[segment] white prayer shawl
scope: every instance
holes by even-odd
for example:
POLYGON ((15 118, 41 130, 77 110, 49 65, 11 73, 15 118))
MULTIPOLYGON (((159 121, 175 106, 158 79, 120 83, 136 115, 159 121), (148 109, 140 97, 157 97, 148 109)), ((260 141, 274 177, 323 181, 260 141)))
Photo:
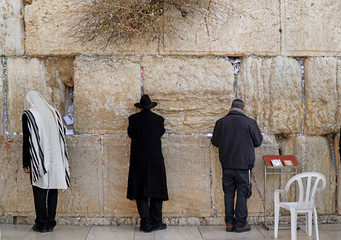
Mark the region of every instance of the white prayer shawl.
POLYGON ((25 103, 25 110, 23 114, 27 114, 28 124, 30 135, 29 143, 30 142, 31 165, 32 183, 33 185, 43 189, 67 189, 70 185, 68 158, 65 143, 64 131, 62 121, 59 112, 45 101, 40 94, 34 91, 30 91, 27 95, 25 103))

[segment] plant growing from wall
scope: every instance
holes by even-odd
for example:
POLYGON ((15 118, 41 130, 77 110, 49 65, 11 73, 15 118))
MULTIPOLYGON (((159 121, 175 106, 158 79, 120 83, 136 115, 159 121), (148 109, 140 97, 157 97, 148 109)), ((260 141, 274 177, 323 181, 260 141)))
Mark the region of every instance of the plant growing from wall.
POLYGON ((126 42, 138 38, 142 38, 148 41, 158 39, 163 41, 163 36, 172 32, 173 30, 171 23, 175 22, 176 14, 173 12, 179 12, 184 19, 192 14, 198 13, 202 15, 206 13, 210 10, 211 0, 93 0, 81 2, 79 10, 75 11, 76 15, 74 25, 70 30, 71 35, 84 43, 95 40, 98 38, 104 38, 108 44, 120 41, 126 42))

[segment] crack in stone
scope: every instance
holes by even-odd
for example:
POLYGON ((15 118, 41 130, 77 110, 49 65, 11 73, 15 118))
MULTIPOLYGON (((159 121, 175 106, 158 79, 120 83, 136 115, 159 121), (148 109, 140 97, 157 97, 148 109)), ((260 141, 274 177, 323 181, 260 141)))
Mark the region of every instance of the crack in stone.
POLYGON ((7 122, 8 118, 7 111, 7 80, 8 82, 7 75, 7 58, 6 56, 2 56, 1 63, 3 67, 3 104, 3 134, 8 134, 7 129, 7 122))
POLYGON ((305 99, 305 75, 304 62, 306 58, 301 57, 297 57, 296 59, 299 63, 301 67, 302 72, 301 83, 302 91, 302 96, 301 103, 303 110, 303 115, 301 129, 301 135, 304 135, 305 127, 305 120, 306 116, 305 105, 306 104, 305 99))

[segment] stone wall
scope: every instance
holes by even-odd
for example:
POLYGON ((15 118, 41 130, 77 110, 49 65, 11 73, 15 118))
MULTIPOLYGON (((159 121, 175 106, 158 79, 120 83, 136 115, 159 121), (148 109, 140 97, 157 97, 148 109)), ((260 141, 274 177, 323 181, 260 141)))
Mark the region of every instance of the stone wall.
MULTIPOLYGON (((222 224, 224 216, 223 194, 221 185, 221 169, 217 149, 209 143, 215 121, 226 114, 234 97, 242 98, 246 104, 246 113, 257 121, 264 136, 263 145, 255 150, 256 161, 252 179, 253 195, 248 202, 250 223, 264 222, 264 210, 269 217, 273 214, 273 189, 285 187, 288 176, 268 176, 269 184, 264 188, 264 172, 263 155, 294 154, 301 167, 300 171, 321 171, 327 178, 327 187, 321 195, 317 196, 317 209, 324 222, 341 222, 336 215, 341 213, 340 194, 340 160, 338 152, 339 127, 341 123, 341 106, 339 102, 341 90, 341 2, 332 0, 317 1, 258 1, 250 5, 249 1, 214 0, 215 14, 200 20, 195 14, 186 18, 178 17, 174 24, 175 30, 172 35, 164 35, 164 42, 155 41, 147 44, 143 38, 132 42, 120 42, 106 46, 104 41, 82 44, 70 35, 70 27, 74 20, 78 0, 52 0, 12 1, 0 1, 0 51, 1 57, 0 80, 0 163, 2 167, 0 178, 0 222, 18 222, 33 223, 34 208, 29 177, 23 173, 21 160, 22 144, 20 117, 24 107, 24 97, 28 90, 37 90, 64 115, 72 103, 74 108, 74 124, 67 127, 76 133, 67 137, 72 186, 66 191, 60 191, 58 209, 58 223, 63 224, 136 224, 138 215, 135 203, 126 199, 130 141, 127 135, 128 116, 138 111, 134 106, 144 91, 159 105, 153 110, 165 117, 166 134, 162 139, 170 200, 165 202, 163 210, 166 223, 178 225, 193 224, 222 224)), ((294 199, 293 191, 288 197, 294 199)))

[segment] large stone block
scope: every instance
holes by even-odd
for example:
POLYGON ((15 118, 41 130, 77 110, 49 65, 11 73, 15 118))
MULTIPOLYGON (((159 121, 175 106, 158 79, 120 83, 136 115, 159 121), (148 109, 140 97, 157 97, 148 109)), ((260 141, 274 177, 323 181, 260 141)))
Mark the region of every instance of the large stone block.
POLYGON ((126 198, 127 192, 128 175, 129 171, 130 153, 130 141, 127 135, 103 135, 103 142, 104 166, 105 171, 104 184, 104 200, 105 202, 104 215, 110 217, 114 216, 117 217, 138 216, 136 205, 136 201, 131 201, 126 198))
POLYGON ((167 181, 169 197, 169 201, 164 202, 163 213, 164 216, 180 217, 207 217, 212 215, 211 204, 211 198, 210 191, 211 187, 210 180, 210 167, 209 144, 209 139, 203 136, 173 135, 168 135, 162 138, 163 149, 163 153, 165 160, 167 181))
POLYGON ((340 15, 341 5, 340 1, 331 0, 319 1, 315 1, 303 0, 299 1, 295 0, 291 0, 287 1, 281 1, 281 19, 283 32, 282 41, 282 53, 286 55, 299 56, 330 56, 341 55, 341 13, 340 15))
MULTIPOLYGON (((273 197, 273 189, 278 188, 279 181, 278 176, 272 176, 268 178, 268 183, 266 186, 266 192, 264 186, 264 166, 263 155, 278 155, 278 145, 274 136, 268 135, 264 135, 264 139, 262 145, 258 148, 255 149, 256 160, 255 161, 255 166, 252 172, 252 184, 253 186, 252 195, 248 201, 248 208, 249 216, 263 216, 264 212, 264 190, 266 195, 267 213, 267 217, 273 210, 273 206, 271 205, 273 197)), ((212 187, 213 205, 216 212, 216 217, 225 216, 224 197, 222 186, 222 170, 221 165, 219 161, 219 156, 218 149, 211 145, 210 148, 211 161, 212 177, 212 187)))
POLYGON ((305 94, 306 116, 304 133, 311 135, 322 135, 339 131, 341 120, 341 107, 339 103, 339 98, 341 91, 341 81, 340 74, 341 60, 333 57, 313 57, 305 60, 304 64, 305 68, 305 94))
POLYGON ((24 6, 22 0, 13 0, 9 1, 0 1, 0 37, 1 35, 0 42, 0 55, 13 56, 20 56, 24 54, 24 46, 23 48, 24 40, 24 31, 23 16, 24 6))
POLYGON ((71 182, 71 187, 63 191, 59 191, 58 210, 57 208, 58 216, 67 216, 98 217, 102 217, 104 205, 103 200, 103 165, 102 142, 102 136, 91 136, 87 135, 79 136, 67 136, 66 141, 69 158, 69 166, 71 182))
POLYGON ((326 137, 318 136, 314 137, 302 136, 296 136, 288 138, 282 139, 280 142, 280 149, 282 154, 294 154, 300 166, 302 172, 319 172, 325 175, 327 182, 325 190, 322 192, 316 194, 315 199, 315 203, 317 210, 319 214, 335 214, 336 196, 336 171, 332 159, 330 144, 326 137))
POLYGON ((272 134, 294 134, 301 133, 303 121, 302 95, 301 78, 301 68, 299 62, 292 58, 283 57, 269 58, 247 57, 242 60, 239 74, 237 76, 237 97, 243 99, 246 104, 245 110, 248 116, 255 119, 257 121, 262 132, 272 134))
POLYGON ((233 68, 230 62, 224 59, 218 58, 171 58, 143 57, 144 77, 144 92, 150 95, 153 101, 157 101, 159 105, 154 110, 165 117, 165 126, 168 133, 186 134, 205 133, 209 133, 213 132, 215 121, 226 115, 234 96, 234 79, 233 68))
POLYGON ((1 166, 0 183, 0 215, 4 216, 8 215, 17 216, 27 216, 34 215, 34 206, 32 189, 29 175, 24 173, 22 162, 22 136, 1 135, 0 138, 0 151, 1 155, 0 162, 1 166))
POLYGON ((96 133, 100 134, 113 133, 127 133, 128 121, 128 116, 136 112, 134 104, 140 100, 141 92, 141 70, 139 57, 108 57, 77 57, 75 61, 75 69, 74 108, 74 128, 77 133, 96 133))
MULTIPOLYGON (((7 104, 8 119, 7 126, 7 131, 11 133, 16 132, 22 132, 20 120, 24 107, 24 101, 26 94, 29 90, 36 90, 43 96, 48 103, 57 108, 62 115, 65 113, 65 103, 67 99, 65 86, 62 81, 56 63, 61 60, 53 58, 40 59, 36 58, 8 58, 7 69, 8 72, 7 77, 8 81, 7 104)), ((66 64, 70 63, 67 59, 66 64)))
POLYGON ((214 0, 211 7, 212 13, 206 13, 204 17, 197 14, 190 15, 185 18, 181 17, 181 13, 177 13, 176 20, 171 25, 175 29, 165 36, 165 43, 160 49, 162 54, 197 54, 201 55, 209 54, 229 56, 233 55, 240 56, 254 54, 271 56, 280 54, 280 20, 279 1, 268 0, 253 2, 251 5, 249 1, 240 1, 214 0))
POLYGON ((72 36, 75 34, 75 26, 79 20, 79 16, 83 12, 79 9, 81 1, 75 0, 61 0, 57 1, 41 0, 36 0, 30 5, 26 5, 25 10, 26 51, 27 55, 40 55, 54 56, 59 55, 66 56, 84 54, 92 54, 92 53, 100 55, 105 54, 127 53, 156 54, 158 46, 157 41, 147 44, 144 39, 136 39, 130 42, 122 42, 115 44, 107 44, 105 37, 94 42, 84 44, 72 36))

